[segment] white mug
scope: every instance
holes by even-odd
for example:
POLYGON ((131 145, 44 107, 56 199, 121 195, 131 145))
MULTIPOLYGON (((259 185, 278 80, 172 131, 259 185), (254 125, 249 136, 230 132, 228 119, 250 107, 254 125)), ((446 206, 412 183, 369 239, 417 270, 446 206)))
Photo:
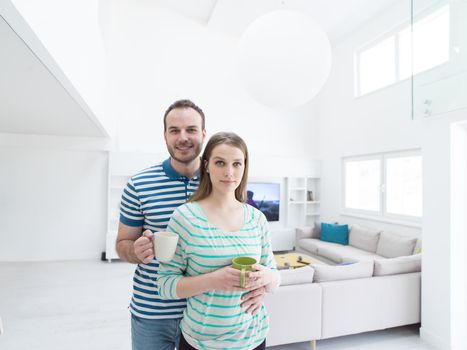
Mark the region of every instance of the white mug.
POLYGON ((174 256, 176 250, 178 239, 178 235, 172 232, 164 231, 166 232, 155 232, 153 236, 154 253, 157 260, 161 262, 169 262, 174 256))

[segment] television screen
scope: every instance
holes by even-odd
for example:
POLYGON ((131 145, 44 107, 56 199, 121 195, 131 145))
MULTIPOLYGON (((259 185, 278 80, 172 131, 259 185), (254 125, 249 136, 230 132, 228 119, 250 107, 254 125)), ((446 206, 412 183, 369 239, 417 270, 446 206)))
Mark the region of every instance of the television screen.
POLYGON ((263 212, 266 217, 268 221, 279 221, 280 193, 280 183, 247 183, 247 203, 258 209, 263 212))

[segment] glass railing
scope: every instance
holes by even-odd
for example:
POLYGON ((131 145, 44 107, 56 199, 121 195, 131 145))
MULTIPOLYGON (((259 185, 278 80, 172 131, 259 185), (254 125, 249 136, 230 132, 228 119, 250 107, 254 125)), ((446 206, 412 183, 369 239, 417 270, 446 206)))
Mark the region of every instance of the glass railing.
POLYGON ((413 111, 412 115, 414 119, 439 116, 445 113, 467 108, 467 0, 412 0, 411 53, 404 58, 406 64, 410 63, 413 75, 412 80, 413 111))

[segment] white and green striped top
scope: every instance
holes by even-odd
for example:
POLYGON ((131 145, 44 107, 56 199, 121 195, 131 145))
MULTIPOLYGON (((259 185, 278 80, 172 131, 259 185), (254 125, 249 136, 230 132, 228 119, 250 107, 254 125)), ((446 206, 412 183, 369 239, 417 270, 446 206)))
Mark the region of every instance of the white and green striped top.
MULTIPOLYGON (((261 264, 277 271, 272 251, 269 227, 266 219, 263 213, 249 205, 244 203, 244 222, 242 227, 239 231, 231 232, 224 231, 210 224, 201 208, 197 202, 193 202, 182 205, 176 209, 167 228, 179 235, 178 247, 174 258, 168 263, 161 263, 158 282, 160 296, 169 299, 177 299, 176 290, 178 281, 185 276, 194 276, 208 273, 223 267, 231 265, 232 258, 239 256, 249 256, 255 258, 261 264)), ((242 292, 231 292, 216 290, 211 291, 189 298, 180 326, 185 338, 190 345, 198 349, 239 349, 246 350, 253 349, 263 342, 266 337, 269 326, 268 317, 264 304, 258 313, 253 316, 247 313, 240 307, 242 292)))

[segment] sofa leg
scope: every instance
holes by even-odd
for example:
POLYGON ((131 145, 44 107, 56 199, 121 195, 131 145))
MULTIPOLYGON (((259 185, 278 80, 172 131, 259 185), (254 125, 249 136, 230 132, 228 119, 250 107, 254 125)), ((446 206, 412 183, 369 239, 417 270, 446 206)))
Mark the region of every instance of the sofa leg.
POLYGON ((311 350, 316 350, 316 340, 312 340, 311 342, 310 340, 311 350))

